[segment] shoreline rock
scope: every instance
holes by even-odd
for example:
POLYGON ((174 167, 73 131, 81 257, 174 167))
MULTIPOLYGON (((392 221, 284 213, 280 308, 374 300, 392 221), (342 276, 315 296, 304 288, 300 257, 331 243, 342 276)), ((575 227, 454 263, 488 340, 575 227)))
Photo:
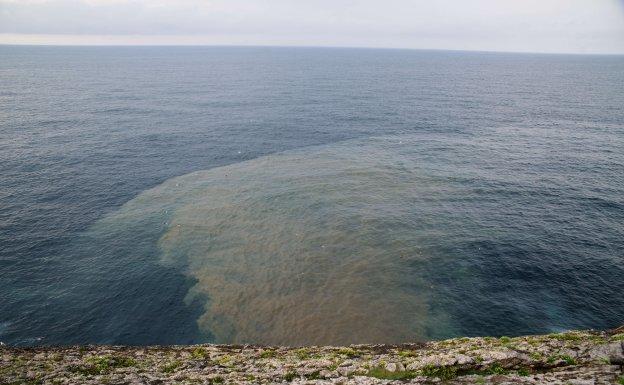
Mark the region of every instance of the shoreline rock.
POLYGON ((620 328, 610 332, 590 331, 575 331, 545 335, 495 338, 489 337, 463 338, 398 345, 352 345, 348 347, 275 347, 248 345, 219 345, 209 344, 181 346, 82 346, 25 348, 0 346, 0 385, 117 384, 142 384, 153 385, 176 384, 215 384, 219 383, 256 384, 290 383, 295 384, 510 384, 620 384, 624 384, 624 331, 620 328))

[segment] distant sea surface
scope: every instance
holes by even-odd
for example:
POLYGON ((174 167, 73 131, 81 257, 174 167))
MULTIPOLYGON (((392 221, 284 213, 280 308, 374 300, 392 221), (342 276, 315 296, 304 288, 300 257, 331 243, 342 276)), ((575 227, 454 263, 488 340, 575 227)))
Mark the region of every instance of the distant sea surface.
POLYGON ((205 342, 283 344, 391 343, 461 336, 545 333, 574 328, 606 328, 624 324, 624 57, 362 49, 194 47, 36 47, 0 46, 0 342, 17 345, 62 344, 177 344, 205 342))

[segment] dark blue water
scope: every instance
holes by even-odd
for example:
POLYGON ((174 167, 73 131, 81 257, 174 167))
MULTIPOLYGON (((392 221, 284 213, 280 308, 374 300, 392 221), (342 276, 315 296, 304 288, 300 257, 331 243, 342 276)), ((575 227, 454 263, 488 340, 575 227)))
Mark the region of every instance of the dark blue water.
POLYGON ((19 345, 87 343, 154 344, 212 341, 224 342, 303 343, 391 342, 465 335, 513 335, 576 328, 608 328, 624 322, 624 57, 508 54, 350 49, 257 48, 19 47, 1 46, 0 55, 0 341, 19 345))

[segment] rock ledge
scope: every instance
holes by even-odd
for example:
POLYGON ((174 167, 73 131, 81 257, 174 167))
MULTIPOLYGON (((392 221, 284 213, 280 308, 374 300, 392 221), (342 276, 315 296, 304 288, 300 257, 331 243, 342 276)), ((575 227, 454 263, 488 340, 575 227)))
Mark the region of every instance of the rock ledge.
POLYGON ((220 383, 253 384, 287 383, 294 384, 556 384, 564 385, 599 384, 624 384, 624 328, 619 328, 609 332, 577 331, 539 336, 489 338, 462 338, 422 343, 395 345, 354 345, 347 347, 310 347, 298 348, 243 345, 210 345, 134 347, 109 346, 43 347, 29 348, 0 346, 0 384, 51 384, 142 384, 153 385, 176 384, 216 384, 220 383))

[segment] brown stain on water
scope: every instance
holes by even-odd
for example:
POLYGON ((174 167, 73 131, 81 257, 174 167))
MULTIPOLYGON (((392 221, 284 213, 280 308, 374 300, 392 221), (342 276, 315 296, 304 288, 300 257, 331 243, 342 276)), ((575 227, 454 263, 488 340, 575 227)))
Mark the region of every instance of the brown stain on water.
MULTIPOLYGON (((176 179, 175 189, 188 188, 186 201, 176 209, 168 229, 160 241, 164 263, 184 260, 185 272, 198 281, 188 297, 201 294, 208 298, 198 325, 215 336, 216 342, 298 345, 311 344, 394 343, 419 340, 426 336, 426 323, 431 322, 425 281, 412 271, 409 262, 421 259, 410 224, 405 222, 404 213, 397 205, 417 190, 413 177, 405 168, 382 162, 362 150, 354 157, 327 150, 316 154, 274 156, 194 174, 185 179, 176 179)), ((171 181, 163 189, 175 186, 171 181)))

